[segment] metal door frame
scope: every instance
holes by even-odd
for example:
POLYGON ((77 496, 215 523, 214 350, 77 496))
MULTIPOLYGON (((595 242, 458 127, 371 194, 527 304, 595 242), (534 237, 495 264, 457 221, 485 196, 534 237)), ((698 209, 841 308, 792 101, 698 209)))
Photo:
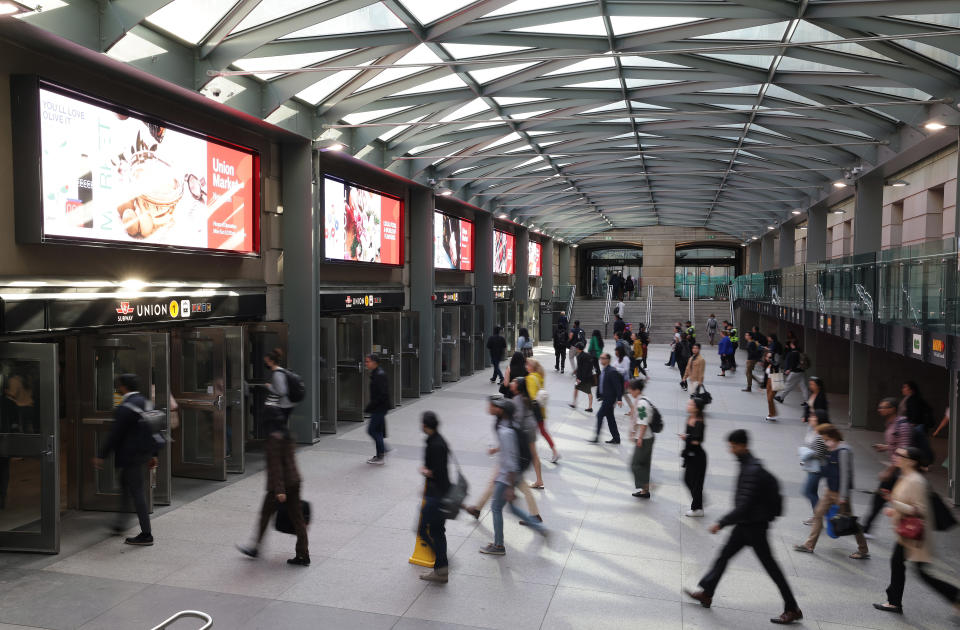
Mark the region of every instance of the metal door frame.
MULTIPOLYGON (((317 404, 320 411, 318 418, 322 419, 325 415, 329 420, 326 426, 321 426, 321 420, 314 420, 314 438, 318 438, 320 433, 338 433, 338 423, 337 342, 337 317, 332 317, 317 318, 318 338, 325 336, 328 353, 326 357, 321 356, 317 358, 318 364, 318 376, 317 381, 319 385, 326 393, 326 400, 317 392, 317 404)), ((307 395, 312 395, 308 390, 307 395)))
POLYGON ((432 388, 435 389, 440 388, 442 384, 442 350, 443 340, 441 328, 442 328, 442 319, 439 312, 440 307, 436 307, 433 320, 434 325, 433 330, 434 366, 432 388))
POLYGON ((387 362, 391 368, 393 377, 389 384, 389 392, 391 405, 395 407, 400 406, 402 384, 401 375, 401 313, 397 311, 384 311, 371 314, 371 350, 373 342, 372 329, 374 320, 385 320, 390 323, 390 342, 394 349, 389 355, 379 351, 381 368, 387 362))
POLYGON ((442 356, 441 359, 441 367, 442 381, 447 382, 454 382, 460 380, 460 359, 459 354, 460 334, 459 330, 460 326, 460 315, 458 306, 444 306, 440 308, 440 330, 442 346, 449 346, 452 350, 453 355, 448 366, 449 369, 447 373, 442 373, 442 356), (449 337, 443 334, 443 315, 446 313, 452 313, 451 321, 454 328, 449 337))
MULTIPOLYGON (((369 402, 369 388, 366 382, 366 371, 363 358, 370 352, 372 345, 372 319, 369 313, 342 315, 337 318, 337 326, 339 330, 340 321, 354 319, 358 321, 361 329, 361 338, 360 355, 357 359, 360 385, 360 409, 356 416, 343 417, 338 398, 337 407, 337 419, 352 422, 362 422, 365 416, 364 410, 369 402)), ((339 392, 343 386, 340 382, 339 375, 340 367, 352 369, 352 363, 348 364, 347 359, 339 357, 339 347, 337 347, 337 391, 339 392)))
MULTIPOLYGON (((242 417, 244 454, 248 439, 256 440, 257 414, 263 414, 262 402, 258 403, 261 407, 250 414, 251 404, 258 404, 256 391, 269 381, 265 378, 255 378, 253 372, 254 367, 263 360, 261 356, 255 356, 252 340, 254 335, 258 333, 270 333, 278 335, 278 344, 289 365, 288 325, 283 322, 258 322, 243 324, 243 347, 241 360, 243 365, 242 383, 242 417), (252 428, 248 436, 248 421, 252 416, 253 422, 249 424, 252 428)), ((245 453, 239 470, 228 470, 228 472, 243 472, 245 468, 245 453)), ((264 375, 268 370, 264 365, 264 375)))
MULTIPOLYGON (((166 426, 166 436, 170 437, 171 418, 170 401, 172 386, 170 368, 170 347, 169 332, 151 332, 150 336, 151 350, 151 367, 156 367, 156 347, 162 343, 164 349, 163 364, 162 368, 165 372, 167 385, 166 390, 166 400, 160 401, 156 394, 156 385, 152 373, 150 385, 153 394, 155 408, 167 411, 166 426)), ((163 448, 158 455, 159 464, 151 473, 152 504, 157 505, 170 505, 173 499, 171 448, 163 448)))
POLYGON ((0 434, 0 450, 8 457, 41 457, 41 482, 40 532, 0 532, 0 550, 7 551, 49 553, 59 553, 60 542, 59 414, 59 402, 58 349, 56 343, 34 343, 4 342, 0 345, 0 359, 9 359, 39 362, 40 374, 50 377, 44 383, 49 389, 42 398, 43 405, 38 405, 38 418, 40 425, 40 434, 0 434))
POLYGON ((409 388, 402 388, 403 380, 401 380, 401 397, 406 398, 417 398, 421 397, 420 386, 420 352, 419 325, 420 311, 402 311, 401 316, 401 379, 406 375, 412 380, 409 388), (410 334, 409 339, 403 339, 403 333, 405 326, 409 326, 410 334), (408 364, 409 370, 404 369, 404 360, 408 364), (403 344, 407 341, 406 346, 403 344))
MULTIPOLYGON (((100 492, 98 478, 101 473, 87 464, 98 454, 100 443, 112 426, 115 410, 96 409, 96 349, 132 348, 136 356, 134 361, 135 373, 140 380, 143 395, 149 400, 153 383, 152 366, 153 339, 150 331, 138 332, 83 335, 79 338, 78 365, 79 422, 77 428, 80 471, 79 508, 83 510, 104 511, 117 511, 121 508, 122 492, 100 492)), ((144 475, 147 504, 152 512, 153 500, 152 472, 145 470, 144 475)), ((103 470, 109 471, 114 469, 114 453, 104 461, 103 470)), ((169 412, 166 423, 169 429, 169 412)), ((164 474, 173 468, 167 467, 164 474)))
POLYGON ((473 336, 474 368, 474 372, 482 372, 486 367, 486 359, 487 355, 485 345, 485 341, 487 334, 485 330, 484 305, 474 305, 474 332, 473 336))
POLYGON ((224 384, 225 448, 230 455, 225 454, 227 473, 242 474, 245 468, 245 458, 247 415, 247 400, 245 382, 247 359, 248 330, 246 326, 224 326, 219 328, 224 331, 224 384), (228 348, 231 343, 236 343, 238 354, 235 367, 237 383, 235 387, 231 387, 227 378, 230 355, 228 348), (226 411, 232 407, 238 411, 238 417, 228 420, 226 411))
POLYGON ((459 370, 461 378, 474 374, 474 354, 476 350, 474 347, 474 331, 476 326, 475 315, 475 311, 473 305, 464 305, 459 307, 459 319, 460 323, 459 340, 459 370), (469 324, 469 331, 465 331, 463 325, 465 316, 469 324))
POLYGON ((173 432, 172 451, 173 472, 174 476, 221 481, 226 481, 226 421, 224 399, 226 393, 218 394, 215 389, 212 393, 182 392, 183 341, 188 337, 209 336, 214 343, 213 358, 213 372, 215 381, 218 373, 225 381, 226 361, 225 334, 221 327, 194 327, 174 331, 172 347, 171 393, 177 400, 181 418, 177 431, 173 432), (184 419, 183 410, 192 408, 211 411, 213 415, 213 441, 214 461, 211 465, 183 462, 183 449, 186 443, 183 437, 184 419))

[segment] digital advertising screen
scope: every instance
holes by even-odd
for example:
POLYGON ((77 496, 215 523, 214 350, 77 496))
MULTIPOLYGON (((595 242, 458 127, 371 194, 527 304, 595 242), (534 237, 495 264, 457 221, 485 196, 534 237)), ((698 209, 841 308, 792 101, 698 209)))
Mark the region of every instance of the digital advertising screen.
POLYGON ((504 232, 493 230, 493 259, 494 273, 507 275, 515 273, 515 258, 514 247, 515 239, 514 235, 504 232))
POLYGON ((119 108, 64 93, 42 83, 39 90, 39 111, 43 240, 82 241, 137 247, 168 247, 252 255, 259 250, 259 157, 256 152, 205 138, 119 108))
POLYGON ((373 191, 326 176, 324 183, 324 234, 325 258, 329 260, 361 262, 398 266, 402 266, 402 203, 400 199, 373 191))
POLYGON ((542 259, 542 246, 539 242, 533 241, 529 241, 528 246, 528 276, 542 276, 541 257, 542 259))
POLYGON ((455 217, 435 211, 434 222, 434 267, 438 269, 473 271, 473 223, 468 220, 455 217))

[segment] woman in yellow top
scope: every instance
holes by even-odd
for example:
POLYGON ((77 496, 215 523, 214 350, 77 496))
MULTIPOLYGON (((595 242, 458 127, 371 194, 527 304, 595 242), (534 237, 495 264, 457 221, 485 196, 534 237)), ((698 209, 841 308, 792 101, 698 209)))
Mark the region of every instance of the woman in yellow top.
MULTIPOLYGON (((535 402, 539 410, 535 414, 540 432, 552 450, 551 463, 556 464, 561 457, 551 436, 545 427, 546 413, 546 392, 543 393, 543 403, 538 399, 538 395, 545 385, 545 370, 536 359, 528 358, 526 365, 529 374, 526 380, 528 395, 531 401, 535 402)), ((538 468, 537 473, 537 482, 531 487, 538 488, 543 488, 541 475, 538 468)))
POLYGON ((632 349, 631 374, 631 379, 642 374, 646 377, 646 373, 642 365, 644 346, 639 334, 631 332, 633 340, 632 349))

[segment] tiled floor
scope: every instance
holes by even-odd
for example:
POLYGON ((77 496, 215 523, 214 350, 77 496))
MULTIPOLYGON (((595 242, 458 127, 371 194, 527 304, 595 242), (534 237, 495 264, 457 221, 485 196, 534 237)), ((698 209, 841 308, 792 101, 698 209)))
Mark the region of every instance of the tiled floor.
MULTIPOLYGON (((179 609, 200 609, 215 617, 214 629, 358 628, 387 629, 545 628, 746 629, 764 627, 781 606, 776 589, 748 550, 734 559, 709 611, 685 599, 681 589, 694 587, 726 536, 710 536, 706 527, 729 507, 737 466, 725 449, 724 436, 735 427, 749 429, 756 453, 781 480, 787 511, 771 530, 771 543, 806 615, 802 626, 827 630, 955 627, 951 609, 909 572, 904 618, 874 611, 870 604, 883 598, 892 536, 887 522, 876 528, 871 561, 847 560, 853 540, 822 538, 815 555, 795 554, 789 547, 804 539, 809 506, 800 495, 802 476, 795 457, 804 428, 786 417, 800 408, 790 404, 780 424, 764 424, 764 394, 740 392, 742 375, 722 380, 709 365, 707 384, 715 398, 707 417, 707 519, 683 518, 689 498, 680 480, 677 433, 682 423, 685 396, 676 385, 677 373, 664 367, 666 347, 653 348, 648 394, 663 413, 667 426, 655 445, 654 498, 644 503, 630 496, 633 483, 627 467, 632 447, 587 444, 595 422, 587 413, 568 409, 572 378, 552 371, 552 353, 545 347, 536 353, 548 362, 549 426, 564 456, 559 465, 543 464, 546 490, 537 494, 543 516, 555 534, 546 542, 505 516, 506 557, 480 556, 478 549, 493 538, 489 509, 476 521, 465 514, 448 525, 452 577, 446 586, 428 585, 416 578, 421 569, 409 564, 422 480, 418 475, 423 439, 417 418, 429 408, 441 416, 441 430, 457 454, 476 495, 489 478, 492 461, 485 452, 492 437, 483 399, 494 390, 484 374, 468 378, 394 410, 388 419, 392 451, 384 468, 364 464, 373 449, 362 425, 345 425, 339 433, 297 453, 307 499, 313 502, 315 519, 310 528, 313 565, 305 569, 286 566, 294 539, 272 532, 260 560, 250 561, 232 548, 251 534, 263 488, 263 473, 252 474, 160 515, 153 523, 157 544, 150 548, 127 547, 116 538, 87 534, 90 543, 63 546, 70 551, 31 563, 1 562, 0 630, 27 628, 122 630, 148 629, 179 609)), ((857 486, 869 490, 881 465, 879 457, 865 449, 878 435, 851 431, 850 441, 857 447, 857 486)), ((958 536, 953 532, 937 542, 945 566, 958 567, 958 536)), ((870 497, 857 492, 856 507, 862 513, 870 497)), ((188 630, 199 624, 184 621, 174 628, 188 630)), ((846 405, 833 399, 836 412, 846 405)))

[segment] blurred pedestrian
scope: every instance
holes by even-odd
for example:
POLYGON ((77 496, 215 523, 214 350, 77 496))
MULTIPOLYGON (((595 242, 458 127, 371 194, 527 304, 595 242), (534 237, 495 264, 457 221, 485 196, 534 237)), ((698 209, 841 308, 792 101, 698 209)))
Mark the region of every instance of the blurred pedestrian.
POLYGON ((380 465, 385 464, 385 457, 386 447, 385 443, 386 433, 386 415, 390 408, 389 381, 384 371, 379 365, 379 356, 374 352, 365 357, 365 367, 370 373, 370 388, 369 401, 363 412, 371 414, 368 424, 368 433, 375 442, 376 454, 366 462, 369 464, 380 465))
POLYGON ((624 387, 623 377, 611 364, 611 358, 608 353, 604 353, 599 357, 602 368, 599 378, 597 395, 602 404, 596 416, 597 420, 596 436, 589 442, 595 443, 599 442, 600 432, 605 418, 612 438, 605 443, 612 444, 620 444, 620 436, 614 414, 614 404, 622 407, 622 398, 624 387))
POLYGON ((493 328, 493 333, 488 339, 486 344, 493 367, 493 373, 490 379, 491 384, 497 381, 502 384, 504 379, 504 376, 500 369, 500 364, 503 360, 507 345, 505 338, 501 334, 501 328, 497 326, 493 328))
POLYGON ((655 407, 643 394, 645 386, 645 379, 632 379, 627 387, 628 393, 633 399, 630 438, 636 444, 631 463, 631 469, 634 477, 635 489, 632 496, 648 500, 651 496, 650 487, 650 473, 654 442, 654 432, 650 425, 653 420, 655 407))
POLYGON ((594 383, 595 375, 591 356, 584 349, 583 343, 577 343, 574 347, 576 353, 575 384, 573 395, 573 401, 568 405, 575 410, 578 393, 585 393, 588 397, 588 407, 584 410, 587 412, 592 412, 593 397, 592 390, 594 383))
POLYGON ((440 509, 442 501, 450 487, 448 464, 449 451, 447 443, 438 431, 439 421, 435 413, 431 411, 425 411, 421 417, 422 432, 427 435, 424 456, 424 463, 419 470, 426 480, 418 534, 428 545, 435 554, 434 569, 421 575, 419 579, 437 583, 448 583, 448 573, 447 542, 445 532, 445 518, 440 509))
POLYGON ((703 443, 705 432, 704 400, 699 397, 693 397, 688 400, 686 410, 688 415, 685 425, 685 432, 677 435, 684 440, 684 446, 681 454, 684 471, 684 483, 691 495, 691 503, 690 508, 684 515, 688 517, 703 517, 703 489, 707 466, 707 455, 703 447, 703 443))

